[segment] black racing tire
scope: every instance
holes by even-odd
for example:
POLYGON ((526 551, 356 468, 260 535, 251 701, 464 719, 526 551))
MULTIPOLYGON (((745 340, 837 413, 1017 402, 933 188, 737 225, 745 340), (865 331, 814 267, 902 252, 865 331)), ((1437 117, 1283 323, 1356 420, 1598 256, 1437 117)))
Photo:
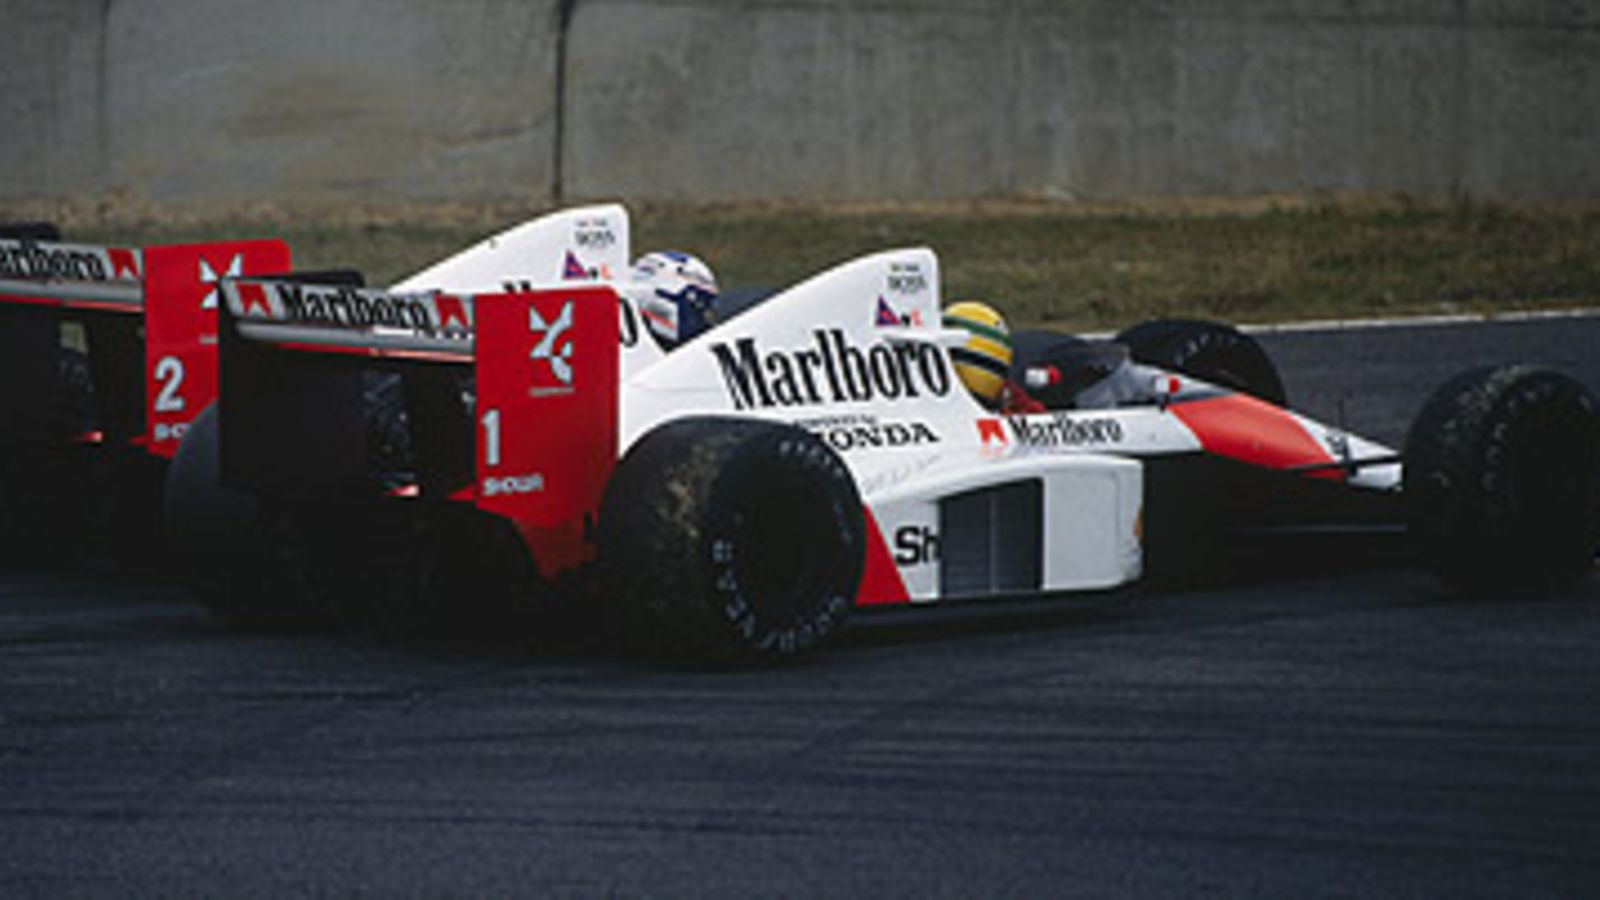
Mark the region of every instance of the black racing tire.
POLYGON ((766 662, 788 658, 816 648, 837 632, 849 613, 863 571, 866 527, 862 505, 850 472, 838 455, 808 431, 782 424, 737 419, 691 418, 668 422, 641 438, 622 459, 603 500, 598 532, 603 585, 612 598, 670 653, 716 662, 766 662))
POLYGON ((1594 399, 1581 383, 1559 373, 1524 365, 1472 370, 1447 381, 1428 399, 1411 427, 1405 445, 1404 491, 1410 535, 1421 557, 1448 586, 1465 594, 1535 595, 1557 592, 1578 582, 1590 568, 1600 537, 1600 424, 1594 399))
POLYGON ((1171 319, 1148 321, 1124 330, 1114 340, 1128 347, 1131 357, 1138 362, 1163 368, 1248 394, 1279 406, 1287 406, 1287 392, 1275 364, 1256 340, 1229 325, 1210 321, 1171 319))
POLYGON ((198 600, 221 619, 233 625, 254 630, 301 630, 325 628, 333 622, 328 598, 334 589, 310 555, 310 535, 302 529, 307 520, 287 509, 271 507, 249 494, 222 484, 217 410, 214 404, 203 411, 190 426, 169 470, 164 498, 168 560, 198 600))

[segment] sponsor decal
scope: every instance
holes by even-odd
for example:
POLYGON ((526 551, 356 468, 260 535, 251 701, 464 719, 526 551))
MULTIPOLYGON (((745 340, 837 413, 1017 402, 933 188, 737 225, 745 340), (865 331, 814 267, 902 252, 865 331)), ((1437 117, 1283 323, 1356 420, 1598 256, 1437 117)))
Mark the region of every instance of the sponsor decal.
POLYGON ((132 251, 123 250, 104 253, 96 249, 61 245, 43 245, 31 240, 0 241, 0 277, 17 279, 81 281, 107 281, 122 277, 125 270, 133 277, 137 277, 137 262, 132 251))
POLYGON ((201 284, 210 286, 201 303, 201 309, 212 310, 217 309, 221 277, 236 278, 241 276, 243 268, 243 253, 234 253, 220 274, 203 256, 198 261, 199 270, 198 277, 201 284))
POLYGON ((878 300, 874 322, 877 327, 920 327, 922 323, 920 312, 914 310, 910 313, 900 314, 888 303, 886 299, 880 296, 878 300))
POLYGON ((929 288, 929 280, 920 263, 912 262, 891 262, 885 285, 889 293, 903 296, 921 293, 929 288))
POLYGON ((159 441, 181 441, 188 429, 189 423, 179 423, 171 424, 163 422, 156 423, 153 430, 154 440, 159 441))
POLYGON ((796 423, 818 435, 836 451, 843 453, 858 449, 900 448, 940 443, 940 438, 930 426, 920 421, 881 421, 876 416, 862 415, 801 420, 796 423))
POLYGON ((124 248, 108 248, 106 252, 112 268, 112 275, 113 279, 136 280, 141 277, 139 255, 137 251, 124 248))
POLYGON ((906 567, 938 562, 940 547, 938 532, 930 526, 906 525, 895 530, 893 556, 897 566, 906 567))
MULTIPOLYGON (((432 335, 444 331, 435 319, 428 295, 387 294, 361 291, 347 286, 334 288, 306 285, 290 282, 273 282, 271 288, 285 319, 291 322, 350 328, 383 327, 405 329, 432 335)), ((247 311, 254 305, 265 300, 264 293, 253 296, 247 289, 257 286, 240 284, 240 311, 247 311)))
POLYGON ((710 345, 736 410, 817 404, 912 399, 925 395, 944 396, 950 392, 951 378, 944 353, 934 344, 876 344, 864 350, 852 344, 841 329, 818 329, 813 332, 814 345, 804 349, 763 351, 751 337, 710 345))
POLYGON ((604 218, 578 219, 575 224, 575 243, 579 248, 598 252, 606 250, 616 245, 617 238, 611 227, 610 222, 604 218))
POLYGON ((574 350, 572 339, 561 340, 573 326, 573 300, 567 300, 553 320, 547 320, 532 304, 528 308, 528 327, 533 334, 542 335, 534 345, 529 355, 532 360, 544 362, 549 378, 535 379, 536 385, 529 390, 535 395, 571 393, 574 376, 571 361, 574 350), (550 384, 550 377, 554 379, 555 384, 550 384))
POLYGON ((1008 421, 1019 442, 1024 445, 1046 447, 1095 445, 1120 443, 1125 435, 1122 424, 1114 418, 1072 415, 1056 413, 1047 417, 1035 416, 1010 416, 1008 421))
POLYGON ((976 423, 980 443, 985 449, 994 446, 1003 448, 1008 444, 1008 440, 1003 423, 1000 419, 992 417, 979 418, 976 423))
POLYGON ((253 310, 259 309, 260 316, 271 317, 273 313, 272 305, 267 296, 264 286, 256 283, 240 282, 236 287, 239 299, 240 315, 250 316, 253 310))
POLYGON ((535 493, 544 491, 545 483, 543 473, 535 473, 484 477, 481 481, 481 493, 484 498, 511 495, 535 493))
POLYGON ((440 294, 435 299, 435 306, 438 316, 440 327, 447 330, 458 328, 462 330, 467 330, 471 328, 471 324, 467 307, 461 297, 447 294, 440 294))
POLYGON ((585 266, 572 251, 568 251, 563 262, 561 278, 565 280, 593 280, 610 278, 610 271, 608 266, 585 266))
MULTIPOLYGON (((619 341, 621 346, 630 348, 637 345, 640 333, 639 316, 631 302, 618 291, 617 298, 619 317, 619 341)), ((502 282, 503 293, 530 293, 538 290, 530 280, 502 282)), ((449 319, 445 307, 446 297, 440 297, 438 301, 441 321, 448 325, 449 319)), ((470 322, 464 320, 464 327, 471 327, 470 322)))

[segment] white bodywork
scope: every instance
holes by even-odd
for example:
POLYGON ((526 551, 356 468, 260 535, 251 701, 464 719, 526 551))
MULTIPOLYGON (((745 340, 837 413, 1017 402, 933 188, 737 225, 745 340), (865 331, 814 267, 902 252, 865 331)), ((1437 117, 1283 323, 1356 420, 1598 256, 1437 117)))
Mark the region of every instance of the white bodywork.
MULTIPOLYGON (((462 300, 428 292, 459 294, 555 287, 578 281, 607 281, 619 298, 619 458, 637 439, 669 420, 690 416, 754 417, 792 423, 812 431, 837 452, 853 474, 877 538, 869 541, 868 573, 885 593, 859 602, 916 602, 954 597, 1112 588, 1141 576, 1144 458, 1206 451, 1274 468, 1318 470, 1354 487, 1393 491, 1400 481, 1393 451, 1278 408, 1244 399, 1244 414, 1262 421, 1261 449, 1248 428, 1205 428, 1188 410, 1199 410, 1209 398, 1239 407, 1239 398, 1198 380, 1126 361, 1094 389, 1104 395, 1087 409, 1001 417, 977 403, 957 378, 947 350, 966 335, 942 329, 938 260, 927 248, 893 250, 857 259, 822 273, 719 325, 666 354, 641 324, 633 287, 625 279, 631 252, 628 216, 622 206, 608 205, 570 210, 520 225, 402 281, 392 291, 423 300, 420 316, 435 326, 412 339, 416 347, 472 352, 471 310, 456 313, 468 327, 461 334, 442 336, 443 300, 458 310, 462 300), (1304 466, 1272 449, 1272 440, 1303 450, 1304 466), (1021 583, 1011 576, 1017 559, 1029 570, 1021 583), (1227 453, 1206 442, 1233 441, 1227 453)), ((362 327, 362 323, 333 321, 297 324, 276 306, 255 316, 230 287, 229 301, 244 333, 271 328, 270 340, 316 342, 319 329, 362 327)), ((390 336, 380 327, 365 327, 364 347, 390 336)))
MULTIPOLYGON (((940 500, 999 485, 1037 480, 1042 487, 1042 569, 1038 591, 1110 588, 1138 578, 1141 568, 1139 521, 1142 487, 1140 462, 1079 447, 1069 452, 1046 452, 1017 444, 1003 421, 979 405, 956 378, 944 345, 963 336, 940 329, 938 261, 930 249, 910 249, 877 254, 832 269, 711 330, 665 357, 654 353, 647 365, 629 364, 628 354, 651 354, 651 346, 626 349, 621 397, 622 449, 665 421, 687 415, 754 416, 795 423, 820 435, 846 462, 895 562, 910 600, 932 600, 951 596, 941 582, 936 548, 945 527, 940 520, 940 500), (896 539, 905 533, 920 536, 907 545, 896 539), (992 423, 987 442, 979 423, 992 423)), ((1128 425, 1143 440, 1169 443, 1187 437, 1148 420, 1128 425)), ((997 594, 995 584, 973 594, 997 594)))

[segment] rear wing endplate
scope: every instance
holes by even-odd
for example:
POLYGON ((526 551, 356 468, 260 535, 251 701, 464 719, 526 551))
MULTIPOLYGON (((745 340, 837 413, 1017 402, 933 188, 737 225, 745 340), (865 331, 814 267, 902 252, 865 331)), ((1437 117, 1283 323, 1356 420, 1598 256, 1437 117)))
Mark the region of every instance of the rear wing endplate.
POLYGON ((29 432, 28 423, 49 421, 70 398, 62 396, 63 320, 79 321, 83 329, 82 346, 73 350, 87 353, 101 440, 137 444, 155 455, 171 458, 190 422, 216 395, 216 317, 222 280, 231 276, 287 272, 291 253, 281 240, 256 240, 137 248, 87 245, 22 237, 0 237, 0 399, 0 409, 10 416, 16 433, 29 432))

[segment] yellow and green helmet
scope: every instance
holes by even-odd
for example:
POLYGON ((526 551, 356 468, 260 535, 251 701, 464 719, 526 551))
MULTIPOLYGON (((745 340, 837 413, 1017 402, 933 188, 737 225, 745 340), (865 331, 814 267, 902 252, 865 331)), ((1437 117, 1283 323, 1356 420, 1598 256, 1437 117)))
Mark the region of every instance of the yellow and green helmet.
POLYGON ((998 403, 1012 363, 1013 351, 1009 330, 1002 316, 987 304, 976 301, 962 301, 944 308, 942 319, 944 327, 966 330, 970 335, 962 346, 952 348, 950 352, 957 374, 969 390, 983 401, 992 405, 998 403))

